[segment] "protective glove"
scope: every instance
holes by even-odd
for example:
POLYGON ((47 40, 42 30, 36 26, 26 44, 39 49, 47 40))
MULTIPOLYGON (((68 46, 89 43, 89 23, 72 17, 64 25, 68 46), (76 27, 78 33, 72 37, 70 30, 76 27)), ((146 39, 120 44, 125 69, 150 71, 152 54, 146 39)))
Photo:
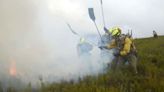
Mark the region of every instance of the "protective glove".
POLYGON ((102 50, 103 49, 107 49, 107 47, 105 46, 100 46, 98 47, 102 50))
POLYGON ((120 56, 120 53, 114 53, 115 58, 116 57, 120 56))
POLYGON ((118 50, 114 52, 113 55, 116 57, 120 56, 120 52, 118 50))

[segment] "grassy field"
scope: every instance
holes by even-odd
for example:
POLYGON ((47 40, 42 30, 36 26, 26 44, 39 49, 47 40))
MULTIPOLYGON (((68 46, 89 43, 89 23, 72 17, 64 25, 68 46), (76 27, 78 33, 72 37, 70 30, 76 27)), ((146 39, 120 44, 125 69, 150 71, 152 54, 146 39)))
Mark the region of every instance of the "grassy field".
MULTIPOLYGON (((98 77, 88 76, 83 79, 82 81, 80 78, 78 83, 70 82, 63 82, 59 84, 59 83, 46 84, 42 83, 42 87, 40 88, 40 92, 164 92, 164 36, 162 36, 157 39, 152 38, 136 39, 135 42, 136 45, 138 50, 138 60, 139 58, 138 65, 138 74, 135 74, 131 72, 128 66, 125 66, 124 69, 123 69, 119 71, 113 72, 109 70, 108 71, 107 73, 99 75, 98 77)), ((26 92, 31 92, 30 88, 32 88, 29 85, 25 91, 26 92)))

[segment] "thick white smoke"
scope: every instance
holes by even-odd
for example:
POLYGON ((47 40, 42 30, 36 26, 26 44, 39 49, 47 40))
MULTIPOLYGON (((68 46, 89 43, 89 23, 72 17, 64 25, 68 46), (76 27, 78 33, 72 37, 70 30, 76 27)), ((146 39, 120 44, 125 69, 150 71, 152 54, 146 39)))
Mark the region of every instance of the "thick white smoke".
MULTIPOLYGON (((0 45, 0 68, 1 66, 0 73, 0 81, 8 80, 14 77, 26 82, 37 82, 40 75, 44 81, 53 82, 60 82, 60 80, 75 80, 80 77, 82 78, 88 75, 96 75, 103 72, 105 67, 104 68, 104 63, 100 61, 99 55, 100 51, 97 47, 94 47, 90 61, 81 61, 78 57, 76 49, 76 46, 79 40, 79 38, 71 33, 68 28, 65 24, 64 20, 71 22, 72 24, 81 23, 86 24, 80 26, 85 26, 88 21, 85 21, 85 17, 80 16, 84 12, 77 12, 74 16, 70 15, 69 10, 66 13, 65 10, 60 11, 60 7, 64 7, 61 5, 55 6, 58 1, 57 0, 53 0, 53 2, 49 0, 48 1, 42 0, 1 0, 0 3, 0 45), (14 73, 10 73, 10 69, 14 69, 14 73), (55 4, 49 6, 50 2, 55 4), (14 66, 10 65, 14 61, 14 66), (67 13, 68 17, 64 17, 67 13), (56 8, 58 10, 52 10, 56 8)), ((78 7, 78 4, 75 3, 77 2, 69 1, 74 3, 78 9, 83 9, 83 7, 78 7)), ((91 37, 90 40, 97 44, 97 43, 94 37, 91 37)), ((71 13, 78 11, 73 9, 71 13)), ((78 29, 78 27, 76 24, 76 29, 78 29)), ((63 8, 61 9, 67 9, 63 8)), ((87 14, 87 9, 86 12, 87 14)), ((84 29, 79 29, 82 30, 84 29)), ((112 60, 112 55, 111 58, 112 60)), ((109 62, 111 61, 106 61, 109 62)))

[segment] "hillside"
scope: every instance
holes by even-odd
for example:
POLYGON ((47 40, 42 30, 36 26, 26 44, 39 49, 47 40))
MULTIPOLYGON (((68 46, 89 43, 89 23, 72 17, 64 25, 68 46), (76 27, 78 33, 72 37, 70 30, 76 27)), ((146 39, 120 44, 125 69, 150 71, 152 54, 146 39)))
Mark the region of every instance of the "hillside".
POLYGON ((42 87, 42 91, 45 92, 160 92, 164 91, 164 36, 162 36, 157 39, 151 38, 138 39, 134 41, 137 47, 138 51, 138 59, 139 57, 138 65, 138 69, 139 73, 136 75, 135 75, 128 70, 128 67, 126 67, 121 71, 119 71, 115 73, 113 73, 109 70, 107 74, 101 75, 97 77, 93 77, 89 76, 82 80, 79 79, 79 83, 75 83, 71 82, 71 83, 64 82, 60 84, 53 84, 47 85, 44 87, 42 87))
MULTIPOLYGON (((128 66, 126 66, 120 71, 113 72, 108 69, 108 72, 104 74, 102 74, 96 77, 92 76, 88 76, 83 79, 79 79, 79 81, 78 83, 72 82, 74 81, 68 82, 63 81, 62 83, 54 83, 52 84, 42 83, 42 87, 40 88, 40 92, 164 92, 164 36, 162 36, 157 39, 152 38, 136 39, 135 42, 136 45, 138 50, 138 60, 139 58, 138 65, 138 74, 133 74, 130 70, 128 66)), ((31 92, 27 88, 25 92, 31 92)))

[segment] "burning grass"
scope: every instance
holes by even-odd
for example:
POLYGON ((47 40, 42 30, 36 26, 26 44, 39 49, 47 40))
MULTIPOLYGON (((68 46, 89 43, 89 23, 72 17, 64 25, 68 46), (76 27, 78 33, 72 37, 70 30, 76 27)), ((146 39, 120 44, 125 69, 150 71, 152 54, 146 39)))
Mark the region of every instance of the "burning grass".
MULTIPOLYGON (((80 79, 78 83, 73 81, 69 82, 62 81, 61 83, 51 83, 51 84, 44 82, 41 81, 41 85, 40 89, 36 90, 36 92, 84 92, 163 92, 164 90, 164 64, 164 44, 163 39, 164 41, 164 36, 162 36, 157 39, 152 38, 140 39, 135 40, 136 45, 138 49, 138 60, 139 58, 138 65, 138 69, 139 73, 135 76, 129 69, 129 67, 124 67, 126 68, 120 71, 114 72, 113 72, 109 70, 106 74, 102 74, 97 77, 89 76, 88 76, 83 79, 78 78, 80 79)), ((30 82, 26 89, 20 91, 23 92, 31 92, 35 91, 32 88, 30 82)), ((8 88, 11 89, 7 92, 17 92, 14 90, 10 90, 13 88, 8 88)))

